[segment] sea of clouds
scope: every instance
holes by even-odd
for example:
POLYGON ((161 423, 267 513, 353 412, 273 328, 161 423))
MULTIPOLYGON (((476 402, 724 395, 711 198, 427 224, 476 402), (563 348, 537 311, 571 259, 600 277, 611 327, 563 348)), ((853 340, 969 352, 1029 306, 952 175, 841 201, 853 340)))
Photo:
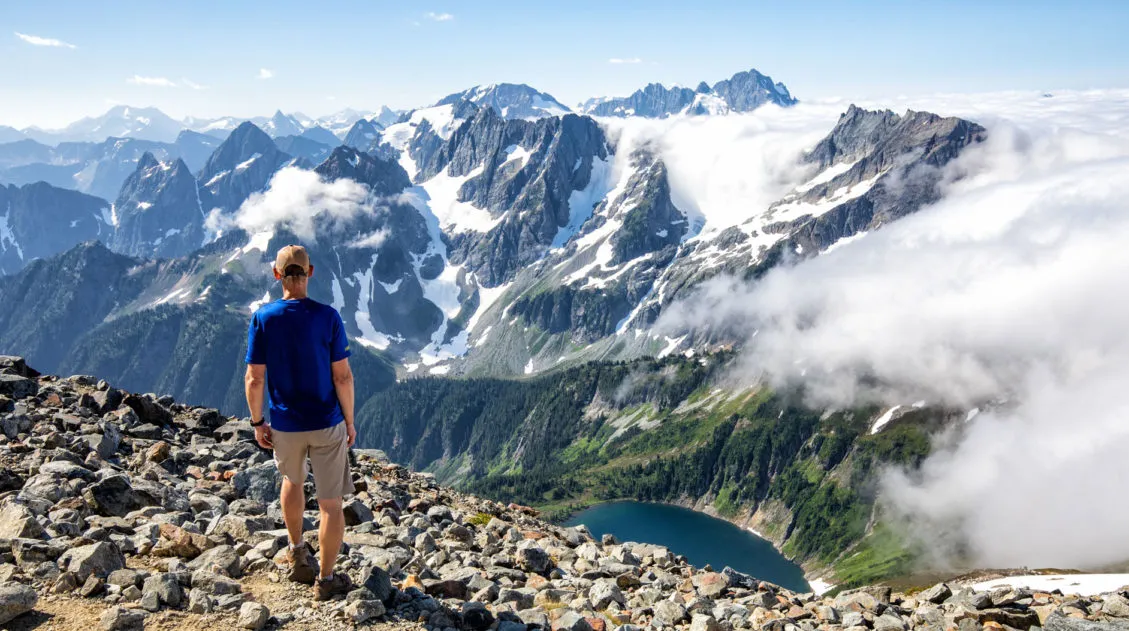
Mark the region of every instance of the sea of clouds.
MULTIPOLYGON (((916 109, 969 118, 988 128, 987 142, 968 149, 946 167, 943 201, 803 263, 774 270, 754 285, 723 277, 707 284, 696 297, 668 311, 659 327, 674 332, 706 327, 740 332, 746 340, 739 370, 744 379, 766 379, 776 385, 803 383, 815 406, 844 407, 867 403, 903 405, 919 401, 965 408, 984 407, 951 442, 942 444, 918 472, 889 471, 882 484, 888 510, 914 524, 914 531, 939 555, 961 549, 962 561, 987 566, 1096 567, 1129 559, 1129 502, 1124 501, 1129 484, 1129 151, 1129 91, 951 95, 859 103, 868 108, 916 109)), ((742 184, 710 182, 710 173, 682 189, 699 191, 707 201, 712 191, 746 186, 760 194, 781 179, 786 187, 811 174, 788 168, 788 153, 797 158, 796 143, 779 145, 782 160, 756 161, 742 184)), ((834 101, 797 106, 796 119, 807 106, 813 120, 848 104, 834 101)))

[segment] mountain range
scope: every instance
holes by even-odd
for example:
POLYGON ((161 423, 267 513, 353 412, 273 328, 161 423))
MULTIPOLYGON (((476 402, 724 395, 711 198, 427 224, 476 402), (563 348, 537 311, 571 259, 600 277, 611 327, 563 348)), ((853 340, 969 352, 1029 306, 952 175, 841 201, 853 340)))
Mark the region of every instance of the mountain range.
MULTIPOLYGON (((17 314, 46 299, 42 292, 27 296, 29 278, 48 278, 70 267, 107 263, 131 279, 128 289, 103 310, 81 303, 82 294, 57 283, 44 292, 61 291, 55 313, 75 309, 98 319, 70 321, 68 333, 0 326, 0 348, 31 357, 37 364, 55 371, 66 356, 39 357, 40 336, 76 340, 120 327, 158 326, 140 315, 152 310, 218 309, 230 327, 279 291, 268 272, 269 253, 286 242, 305 241, 321 267, 311 295, 340 309, 350 335, 361 345, 399 364, 404 374, 522 375, 602 359, 680 352, 725 340, 665 338, 650 329, 664 310, 719 274, 755 277, 783 262, 810 257, 939 199, 940 168, 985 134, 976 123, 922 112, 874 112, 851 106, 823 139, 798 158, 808 177, 765 208, 753 208, 721 230, 676 197, 665 155, 652 144, 627 145, 613 124, 579 114, 529 116, 531 106, 549 102, 543 92, 501 84, 468 90, 407 114, 387 126, 363 118, 354 123, 346 143, 331 147, 301 135, 274 137, 252 122, 242 122, 200 163, 199 154, 186 158, 165 147, 139 155, 112 203, 47 184, 7 186, 7 213, 0 216, 0 268, 12 276, 0 280, 0 294, 17 314), (265 200, 277 176, 288 179, 306 172, 323 188, 342 181, 359 185, 363 197, 337 205, 354 209, 321 212, 301 238, 286 219, 248 220, 243 206, 254 196, 259 214, 275 212, 265 200), (141 274, 155 266, 178 273, 141 274)), ((736 115, 737 104, 762 103, 787 92, 753 70, 710 88, 736 105, 713 116, 736 115)), ((269 122, 273 131, 295 131, 279 112, 269 122)))

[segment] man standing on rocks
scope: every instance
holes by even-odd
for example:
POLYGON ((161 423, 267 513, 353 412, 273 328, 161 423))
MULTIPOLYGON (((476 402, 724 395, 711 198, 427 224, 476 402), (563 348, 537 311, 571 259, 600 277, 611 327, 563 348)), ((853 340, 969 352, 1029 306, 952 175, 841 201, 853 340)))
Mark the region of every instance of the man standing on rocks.
POLYGON ((344 537, 343 496, 354 491, 349 469, 348 450, 355 443, 353 377, 348 361, 349 347, 342 320, 336 309, 308 298, 308 282, 314 270, 304 247, 289 244, 278 252, 272 273, 282 283, 283 297, 257 309, 249 326, 245 391, 258 444, 273 451, 282 477, 281 507, 289 535, 290 580, 314 585, 315 599, 323 601, 352 589, 348 575, 332 571, 344 537), (312 467, 320 512, 320 567, 302 537, 307 459, 312 467), (270 424, 263 417, 264 390, 269 394, 270 424))

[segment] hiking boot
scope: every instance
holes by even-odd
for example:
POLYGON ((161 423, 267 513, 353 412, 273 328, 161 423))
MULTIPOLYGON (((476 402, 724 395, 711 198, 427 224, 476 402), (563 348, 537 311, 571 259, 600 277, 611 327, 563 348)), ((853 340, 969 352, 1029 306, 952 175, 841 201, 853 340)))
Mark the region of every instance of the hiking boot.
POLYGON ((290 564, 290 571, 288 577, 290 581, 311 585, 315 583, 319 573, 319 564, 312 554, 308 545, 304 542, 288 550, 287 557, 290 564))
POLYGON ((352 582, 348 576, 343 573, 336 572, 327 578, 319 578, 314 587, 314 598, 318 601, 326 601, 338 595, 346 595, 353 587, 352 582))

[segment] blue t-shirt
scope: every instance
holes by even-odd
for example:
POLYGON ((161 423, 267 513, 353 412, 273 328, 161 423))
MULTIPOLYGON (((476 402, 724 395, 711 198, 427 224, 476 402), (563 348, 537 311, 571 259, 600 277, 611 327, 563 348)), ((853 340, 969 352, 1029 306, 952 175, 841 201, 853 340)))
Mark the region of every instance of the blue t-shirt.
POLYGON ((341 317, 334 308, 308 298, 288 300, 277 300, 260 307, 250 321, 246 364, 266 364, 267 394, 272 429, 283 431, 310 431, 331 427, 345 420, 334 389, 331 363, 350 357, 348 342, 341 317))

